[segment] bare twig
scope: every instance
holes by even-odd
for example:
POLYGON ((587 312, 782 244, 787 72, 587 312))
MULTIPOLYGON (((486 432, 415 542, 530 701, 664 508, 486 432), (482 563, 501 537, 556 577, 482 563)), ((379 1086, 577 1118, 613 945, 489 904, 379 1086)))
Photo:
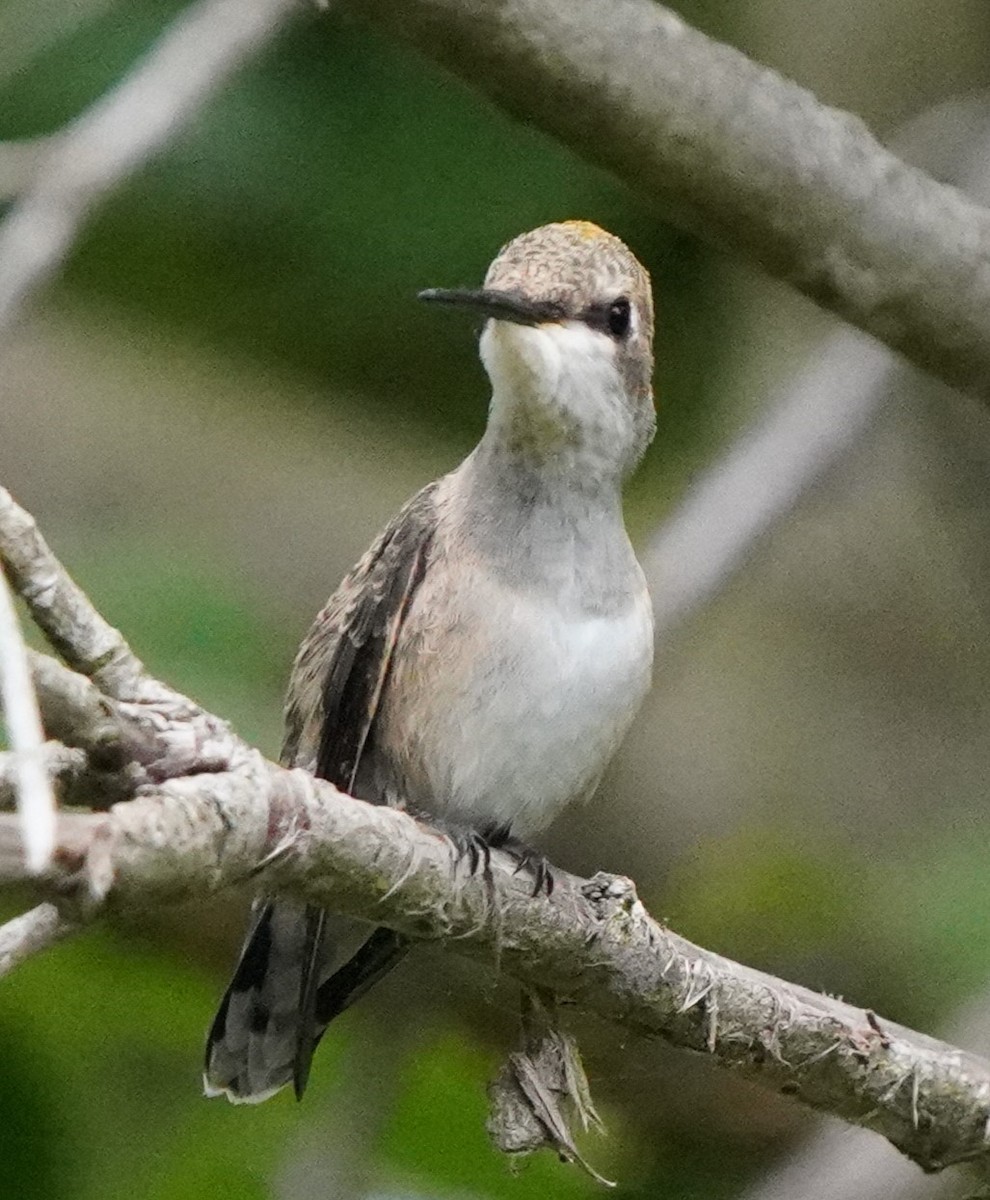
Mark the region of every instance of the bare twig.
POLYGON ((943 379, 990 399, 990 212, 897 158, 876 141, 859 119, 821 105, 809 92, 686 25, 675 13, 651 0, 573 0, 551 5, 542 0, 406 0, 348 0, 349 7, 399 35, 531 124, 537 125, 652 198, 663 213, 718 246, 745 253, 769 271, 943 379))
POLYGON ((94 679, 107 695, 127 699, 140 699, 149 689, 144 668, 121 635, 98 614, 85 595, 69 577, 42 538, 32 517, 17 505, 5 489, 0 488, 0 557, 14 586, 27 604, 34 620, 52 644, 73 668, 94 679))
MULTIPOLYGON (((53 742, 48 742, 41 747, 37 758, 50 788, 54 788, 60 792, 70 787, 86 773, 87 767, 85 752, 53 742)), ((14 751, 0 752, 0 809, 17 807, 20 758, 14 751)), ((52 824, 52 844, 54 844, 54 814, 52 824)))
POLYGON ((884 346, 854 331, 836 334, 788 389, 786 396, 697 480, 674 514, 660 528, 646 549, 643 562, 648 578, 663 582, 653 590, 657 635, 666 641, 681 623, 720 590, 752 551, 755 544, 855 442, 887 393, 886 384, 895 365, 884 346))
MULTIPOLYGON (((149 765, 159 756, 152 711, 144 705, 130 705, 108 698, 86 677, 71 670, 47 655, 29 650, 28 655, 46 733, 68 746, 82 748, 93 766, 102 771, 125 772, 138 764, 149 765)), ((145 782, 138 776, 135 782, 145 782)))
POLYGON ((33 954, 48 948, 56 942, 74 931, 75 926, 64 918, 54 904, 44 903, 0 927, 0 978, 33 954))
POLYGON ((55 800, 43 759, 44 735, 24 643, 4 572, 0 567, 0 697, 9 740, 27 866, 30 871, 39 872, 48 866, 55 839, 55 800))
POLYGON ((96 203, 163 146, 248 57, 263 47, 300 7, 297 0, 198 0, 178 19, 133 73, 52 139, 51 148, 36 173, 33 185, 17 202, 0 229, 0 329, 11 323, 29 296, 48 279, 68 252, 78 229, 96 203))

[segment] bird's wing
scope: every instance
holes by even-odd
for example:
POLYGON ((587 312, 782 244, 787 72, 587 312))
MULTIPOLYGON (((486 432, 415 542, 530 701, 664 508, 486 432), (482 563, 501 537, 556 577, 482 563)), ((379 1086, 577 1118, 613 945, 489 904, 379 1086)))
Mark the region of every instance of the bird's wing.
MULTIPOLYGON (((436 484, 430 484, 408 502, 337 589, 311 627, 296 658, 286 699, 286 731, 281 756, 283 764, 302 767, 352 793, 387 682, 396 643, 412 598, 423 577, 437 522, 436 484)), ((343 1009, 405 952, 405 942, 388 931, 381 931, 390 942, 385 952, 374 936, 340 972, 340 987, 326 980, 335 956, 328 936, 326 911, 313 905, 301 910, 288 901, 263 902, 228 990, 223 999, 208 1040, 205 1079, 209 1094, 224 1093, 233 1101, 261 1100, 292 1080, 299 1096, 305 1087, 313 1051, 330 1017, 343 1009), (317 1017, 317 994, 323 982, 332 994, 323 997, 317 1017)), ((387 797, 364 793, 361 798, 381 804, 387 797)))
MULTIPOLYGON (((436 484, 430 484, 409 501, 344 580, 318 616, 299 649, 289 686, 285 714, 286 731, 281 758, 286 765, 303 766, 347 792, 354 788, 357 772, 387 681, 394 649, 413 594, 422 580, 437 521, 436 484)), ((382 803, 383 796, 365 795, 360 798, 382 803)))

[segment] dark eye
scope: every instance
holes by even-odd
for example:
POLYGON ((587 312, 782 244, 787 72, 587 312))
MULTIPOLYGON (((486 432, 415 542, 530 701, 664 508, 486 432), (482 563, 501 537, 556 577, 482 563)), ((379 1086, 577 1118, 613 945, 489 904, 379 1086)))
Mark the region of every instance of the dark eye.
POLYGON ((610 333, 617 338, 623 337, 629 331, 631 311, 629 301, 624 297, 620 297, 612 302, 609 306, 607 314, 607 322, 610 333))

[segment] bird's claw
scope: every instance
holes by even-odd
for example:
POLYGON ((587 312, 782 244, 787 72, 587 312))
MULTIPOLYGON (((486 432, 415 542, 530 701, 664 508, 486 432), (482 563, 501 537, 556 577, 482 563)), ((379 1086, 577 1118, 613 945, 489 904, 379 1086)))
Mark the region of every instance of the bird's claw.
POLYGON ((533 897, 543 894, 549 897, 554 889, 554 879, 552 866, 546 856, 527 844, 508 835, 497 838, 489 837, 489 843, 494 847, 505 851, 515 862, 514 874, 525 872, 530 874, 533 880, 533 897))

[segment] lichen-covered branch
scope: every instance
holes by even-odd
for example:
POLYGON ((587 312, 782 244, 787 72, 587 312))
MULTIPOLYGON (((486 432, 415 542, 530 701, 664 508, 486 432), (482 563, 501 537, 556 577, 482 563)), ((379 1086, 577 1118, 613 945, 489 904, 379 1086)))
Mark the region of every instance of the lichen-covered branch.
POLYGON ((527 123, 535 124, 654 200, 660 213, 720 247, 739 252, 948 382, 990 399, 990 211, 898 159, 877 141, 858 118, 821 105, 809 92, 687 25, 673 11, 650 0, 570 0, 564 5, 538 0, 406 0, 347 0, 349 7, 417 47, 527 123))
MULTIPOLYGON (((126 910, 201 897, 256 876, 266 891, 289 893, 421 938, 446 940, 452 950, 500 967, 524 982, 552 992, 642 1035, 661 1036, 807 1102, 881 1133, 928 1170, 971 1159, 990 1165, 986 1131, 990 1108, 990 1064, 846 1004, 762 974, 690 944, 648 917, 630 881, 602 875, 585 882, 558 871, 553 898, 532 897, 530 882, 513 873, 512 864, 496 854, 491 884, 466 872, 446 839, 399 811, 356 802, 299 771, 285 771, 231 740, 231 770, 177 778, 105 814, 63 816, 55 862, 46 884, 68 923, 92 919, 104 911, 126 910)), ((0 814, 0 883, 23 879, 17 824, 0 814)))

